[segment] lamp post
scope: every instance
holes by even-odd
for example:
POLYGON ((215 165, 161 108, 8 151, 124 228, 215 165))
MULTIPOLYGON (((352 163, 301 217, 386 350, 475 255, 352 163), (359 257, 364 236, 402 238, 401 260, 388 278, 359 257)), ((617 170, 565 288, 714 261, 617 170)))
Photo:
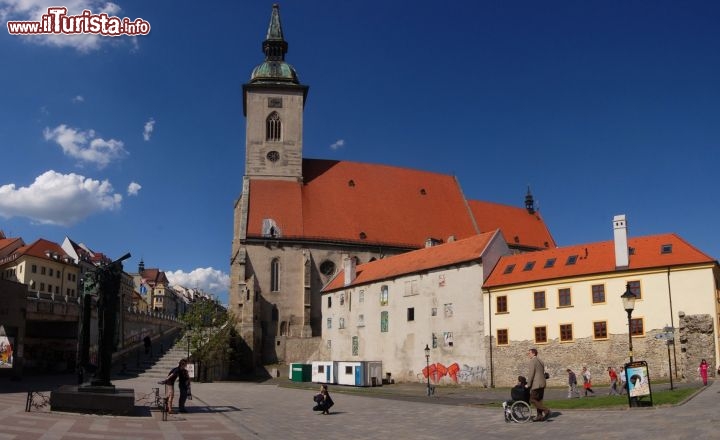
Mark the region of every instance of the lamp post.
POLYGON ((431 396, 430 377, 429 363, 430 353, 430 349, 427 343, 424 351, 426 359, 427 383, 427 396, 431 396))
POLYGON ((186 330, 187 348, 187 355, 186 359, 188 360, 189 363, 190 353, 190 346, 191 338, 190 331, 191 327, 192 326, 188 325, 186 330))
POLYGON ((635 306, 635 302, 637 298, 635 294, 631 290, 630 285, 631 284, 627 283, 625 292, 621 296, 624 308, 627 313, 628 321, 628 330, 629 352, 629 360, 631 364, 633 361, 632 333, 631 321, 631 317, 635 306))

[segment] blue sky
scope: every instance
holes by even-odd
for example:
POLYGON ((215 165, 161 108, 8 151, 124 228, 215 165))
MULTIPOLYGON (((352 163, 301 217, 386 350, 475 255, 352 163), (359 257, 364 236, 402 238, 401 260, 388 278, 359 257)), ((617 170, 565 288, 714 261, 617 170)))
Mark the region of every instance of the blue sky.
MULTIPOLYGON (((720 254, 718 183, 720 124, 720 3, 711 1, 604 1, 352 2, 292 0, 280 3, 283 30, 289 45, 288 59, 310 90, 305 110, 304 157, 388 164, 457 175, 467 198, 522 206, 528 184, 559 246, 612 239, 612 216, 626 213, 630 236, 674 232, 716 259, 720 254)), ((132 252, 125 269, 134 272, 139 261, 167 272, 175 282, 213 292, 226 302, 234 202, 240 194, 245 155, 241 86, 263 58, 261 49, 273 2, 251 1, 214 2, 212 8, 174 2, 0 0, 3 29, 0 39, 0 230, 31 243, 40 237, 60 243, 66 235, 114 258, 132 252), (150 35, 134 37, 17 36, 8 34, 5 21, 35 18, 39 11, 58 3, 78 15, 83 9, 150 22, 150 35)))

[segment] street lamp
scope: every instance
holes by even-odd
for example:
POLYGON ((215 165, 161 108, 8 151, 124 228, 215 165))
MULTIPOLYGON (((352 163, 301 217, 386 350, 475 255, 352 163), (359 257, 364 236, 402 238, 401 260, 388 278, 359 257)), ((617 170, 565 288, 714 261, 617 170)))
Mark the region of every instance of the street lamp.
POLYGON ((637 296, 632 292, 630 287, 630 283, 627 283, 625 292, 621 296, 624 308, 627 313, 628 321, 628 330, 629 352, 629 358, 631 364, 633 361, 632 333, 631 320, 632 313, 634 309, 637 296))
POLYGON ((186 329, 187 349, 187 356, 186 358, 189 363, 190 353, 190 348, 191 336, 190 331, 191 327, 189 324, 186 329))
POLYGON ((430 349, 427 343, 424 351, 426 359, 427 383, 427 396, 431 396, 430 377, 429 361, 430 355, 430 349))

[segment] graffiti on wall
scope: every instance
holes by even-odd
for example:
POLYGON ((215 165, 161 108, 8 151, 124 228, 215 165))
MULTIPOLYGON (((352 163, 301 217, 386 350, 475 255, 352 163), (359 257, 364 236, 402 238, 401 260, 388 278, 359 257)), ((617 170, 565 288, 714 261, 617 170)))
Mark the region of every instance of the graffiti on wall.
POLYGON ((427 379, 429 377, 431 381, 437 384, 442 378, 446 376, 456 384, 463 383, 481 383, 487 387, 487 371, 485 367, 478 366, 472 367, 465 364, 461 367, 456 363, 446 366, 440 363, 434 363, 422 369, 423 378, 427 379))

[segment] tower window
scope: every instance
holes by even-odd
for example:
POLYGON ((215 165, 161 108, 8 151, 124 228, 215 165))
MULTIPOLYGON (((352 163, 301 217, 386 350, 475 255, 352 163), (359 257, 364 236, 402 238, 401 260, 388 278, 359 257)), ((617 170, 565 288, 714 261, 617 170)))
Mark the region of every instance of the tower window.
POLYGON ((271 263, 271 291, 275 292, 279 291, 279 258, 274 258, 271 263))
POLYGON ((272 112, 266 120, 266 141, 281 141, 281 121, 278 112, 272 112))

